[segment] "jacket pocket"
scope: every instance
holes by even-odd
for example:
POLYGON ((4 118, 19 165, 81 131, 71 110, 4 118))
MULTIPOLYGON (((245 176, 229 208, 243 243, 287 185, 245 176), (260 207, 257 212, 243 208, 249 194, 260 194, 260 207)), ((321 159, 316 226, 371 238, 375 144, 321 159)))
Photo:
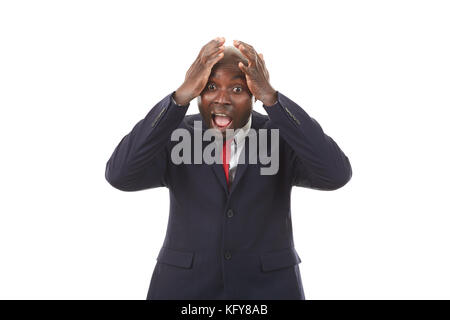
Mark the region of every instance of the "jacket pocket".
POLYGON ((266 253, 260 255, 260 258, 262 270, 266 272, 276 270, 287 267, 293 266, 299 264, 301 260, 296 251, 294 247, 285 249, 266 253))
POLYGON ((157 260, 159 262, 179 267, 188 269, 192 267, 192 263, 194 254, 193 252, 188 252, 175 250, 167 247, 162 247, 158 255, 157 260))

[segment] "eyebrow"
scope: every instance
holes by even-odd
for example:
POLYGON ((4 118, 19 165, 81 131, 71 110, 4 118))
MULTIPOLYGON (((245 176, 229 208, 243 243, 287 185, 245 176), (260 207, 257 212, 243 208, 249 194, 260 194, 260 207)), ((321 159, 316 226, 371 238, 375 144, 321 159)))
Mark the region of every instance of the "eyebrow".
MULTIPOLYGON (((244 75, 236 75, 232 77, 231 80, 240 79, 245 81, 246 79, 244 75)), ((211 79, 218 79, 214 76, 216 75, 211 75, 211 79)))

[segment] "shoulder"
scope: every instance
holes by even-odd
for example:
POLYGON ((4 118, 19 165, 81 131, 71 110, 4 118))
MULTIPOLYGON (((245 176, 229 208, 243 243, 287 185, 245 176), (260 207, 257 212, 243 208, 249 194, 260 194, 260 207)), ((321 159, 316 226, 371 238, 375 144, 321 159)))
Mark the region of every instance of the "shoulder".
POLYGON ((179 127, 187 129, 191 131, 195 130, 194 129, 195 122, 201 122, 202 127, 204 126, 204 122, 202 117, 200 113, 196 113, 198 114, 194 114, 186 115, 183 120, 180 124, 179 127))
POLYGON ((256 129, 264 128, 268 125, 269 121, 269 117, 254 110, 252 110, 252 127, 256 129))

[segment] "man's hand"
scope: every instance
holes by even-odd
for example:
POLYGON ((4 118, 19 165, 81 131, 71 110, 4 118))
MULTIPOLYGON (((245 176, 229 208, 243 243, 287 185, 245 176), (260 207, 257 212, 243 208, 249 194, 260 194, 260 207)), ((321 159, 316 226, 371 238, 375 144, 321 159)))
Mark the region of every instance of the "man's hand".
POLYGON ((177 103, 181 105, 185 105, 193 99, 201 94, 206 85, 213 67, 223 56, 225 38, 221 37, 217 37, 203 46, 194 62, 189 69, 186 74, 184 83, 177 89, 174 95, 174 98, 177 103))
POLYGON ((240 61, 238 65, 241 70, 245 73, 246 77, 247 86, 254 96, 255 100, 260 100, 265 106, 271 106, 275 104, 277 100, 276 90, 273 89, 269 82, 269 74, 266 68, 262 53, 258 54, 252 46, 241 41, 234 40, 234 46, 239 49, 242 54, 246 57, 249 63, 247 67, 240 61))

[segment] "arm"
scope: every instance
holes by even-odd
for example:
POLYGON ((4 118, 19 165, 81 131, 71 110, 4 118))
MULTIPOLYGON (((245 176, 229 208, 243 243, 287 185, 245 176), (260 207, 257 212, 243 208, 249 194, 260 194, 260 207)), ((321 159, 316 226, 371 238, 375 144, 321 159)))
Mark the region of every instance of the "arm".
POLYGON ((281 93, 277 91, 276 104, 269 106, 262 104, 270 119, 270 127, 279 129, 280 135, 286 142, 288 146, 294 169, 292 185, 314 189, 323 190, 335 190, 343 186, 351 179, 352 173, 352 169, 348 158, 332 138, 325 134, 318 122, 309 116, 301 107, 281 93))
POLYGON ((107 162, 105 172, 105 179, 114 187, 123 191, 135 191, 152 188, 167 186, 166 171, 168 156, 167 146, 170 140, 170 136, 173 130, 177 128, 187 112, 189 104, 183 106, 177 105, 173 97, 174 91, 159 102, 149 111, 145 118, 138 122, 134 127, 130 133, 123 137, 107 162))
POLYGON ((252 92, 256 99, 261 101, 270 119, 269 128, 279 129, 280 135, 285 141, 294 171, 292 181, 292 185, 322 190, 335 190, 346 184, 352 176, 352 171, 349 160, 334 141, 324 133, 319 124, 313 119, 297 104, 273 88, 270 83, 269 76, 262 53, 257 53, 254 47, 242 41, 235 40, 234 44, 248 60, 248 64, 238 63, 239 68, 245 74, 248 88, 252 92))
POLYGON ((107 181, 116 188, 123 191, 135 191, 157 187, 168 186, 166 170, 169 159, 169 146, 171 133, 179 126, 185 115, 192 99, 200 95, 208 80, 212 68, 223 56, 225 38, 217 37, 203 46, 195 60, 187 72, 183 84, 175 91, 168 95, 151 109, 144 119, 137 123, 130 133, 123 138, 106 164, 105 176, 107 181))

